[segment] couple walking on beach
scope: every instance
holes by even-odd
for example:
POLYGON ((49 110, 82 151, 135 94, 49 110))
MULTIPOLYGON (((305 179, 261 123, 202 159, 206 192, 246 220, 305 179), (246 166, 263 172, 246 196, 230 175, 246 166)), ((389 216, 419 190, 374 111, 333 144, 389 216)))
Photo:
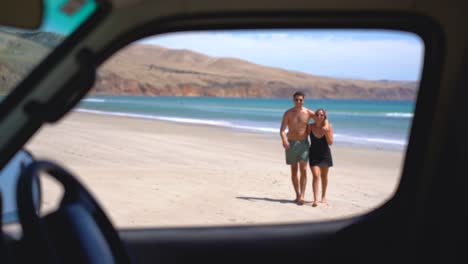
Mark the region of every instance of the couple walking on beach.
POLYGON ((322 188, 320 203, 326 203, 326 193, 328 181, 328 170, 333 164, 329 145, 333 144, 333 129, 327 118, 326 111, 321 108, 315 111, 309 109, 304 106, 305 95, 301 92, 296 92, 293 96, 294 107, 286 111, 283 116, 280 131, 283 146, 285 150, 286 158, 286 162, 291 168, 291 174, 293 186, 296 194, 295 202, 300 205, 304 204, 304 198, 307 181, 307 163, 309 163, 313 175, 312 184, 314 197, 312 206, 317 207, 319 200, 319 181, 322 188), (311 118, 315 121, 311 124, 308 124, 311 118), (298 176, 298 169, 300 173, 300 180, 298 176), (286 134, 286 128, 288 128, 288 132, 286 134), (307 138, 310 137, 310 142, 307 138))

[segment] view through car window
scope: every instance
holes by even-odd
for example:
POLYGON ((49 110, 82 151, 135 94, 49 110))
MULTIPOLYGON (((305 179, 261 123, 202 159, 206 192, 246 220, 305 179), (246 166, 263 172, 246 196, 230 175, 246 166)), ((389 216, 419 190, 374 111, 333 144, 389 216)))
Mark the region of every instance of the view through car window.
POLYGON ((37 157, 55 160, 76 174, 99 200, 115 224, 120 227, 231 225, 309 222, 336 219, 364 213, 381 205, 391 198, 397 188, 412 121, 422 67, 424 46, 419 36, 407 32, 383 30, 233 30, 171 33, 144 39, 127 46, 110 58, 99 68, 97 81, 87 97, 69 114, 58 123, 43 127, 26 146, 37 157))

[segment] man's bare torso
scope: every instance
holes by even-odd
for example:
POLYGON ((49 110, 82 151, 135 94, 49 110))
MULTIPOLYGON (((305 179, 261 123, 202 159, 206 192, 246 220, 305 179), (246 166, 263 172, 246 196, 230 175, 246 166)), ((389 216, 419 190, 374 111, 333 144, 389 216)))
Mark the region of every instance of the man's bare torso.
POLYGON ((307 108, 303 107, 301 110, 294 108, 288 110, 286 114, 288 131, 287 136, 288 140, 302 140, 307 139, 307 127, 311 116, 307 108))

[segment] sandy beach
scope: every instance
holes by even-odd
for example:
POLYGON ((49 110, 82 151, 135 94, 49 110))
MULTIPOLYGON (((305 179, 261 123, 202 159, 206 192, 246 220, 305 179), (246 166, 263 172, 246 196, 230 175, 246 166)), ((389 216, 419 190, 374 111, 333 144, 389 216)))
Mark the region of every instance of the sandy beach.
MULTIPOLYGON (((312 175, 309 169, 305 205, 299 206, 292 202, 295 196, 291 182, 289 166, 285 164, 284 152, 278 134, 259 133, 204 125, 192 125, 155 120, 72 112, 56 124, 45 126, 25 145, 38 159, 49 159, 57 162, 75 174, 97 198, 115 225, 119 227, 151 227, 228 225, 300 222, 309 222, 340 218, 363 213, 379 206, 391 197, 400 179, 403 151, 365 149, 333 145, 332 150, 335 166, 330 169, 328 193, 329 204, 312 207, 312 175)), ((43 186, 45 208, 52 205, 57 190, 50 183, 43 186)))

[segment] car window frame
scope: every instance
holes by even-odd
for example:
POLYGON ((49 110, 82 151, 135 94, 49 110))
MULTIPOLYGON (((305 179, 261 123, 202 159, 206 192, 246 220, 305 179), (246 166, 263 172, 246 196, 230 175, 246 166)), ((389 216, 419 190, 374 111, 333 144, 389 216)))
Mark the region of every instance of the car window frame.
MULTIPOLYGON (((115 53, 124 48, 129 44, 149 36, 154 37, 160 34, 173 33, 184 31, 191 31, 225 29, 365 29, 382 29, 406 31, 417 34, 424 42, 424 60, 418 92, 415 104, 414 115, 402 168, 400 181, 393 196, 379 207, 365 214, 369 215, 380 214, 390 207, 400 206, 410 215, 409 211, 416 202, 416 194, 410 190, 415 189, 423 169, 425 153, 429 148, 431 124, 435 114, 435 104, 438 94, 444 55, 444 34, 439 24, 431 18, 423 15, 395 11, 395 12, 350 11, 342 12, 290 12, 266 11, 264 12, 232 12, 199 14, 179 16, 172 16, 153 20, 147 23, 133 27, 123 32, 116 37, 108 40, 108 44, 93 54, 94 63, 98 66, 102 64, 115 53)), ((5 148, 1 148, 2 162, 5 153, 11 154, 25 142, 40 126, 44 120, 39 123, 31 121, 21 138, 20 136, 15 145, 11 144, 5 148)), ((365 215, 360 215, 353 218, 358 219, 365 215)), ((20 90, 16 93, 28 92, 20 90)), ((79 95, 84 98, 86 93, 79 95)))
POLYGON ((409 218, 412 213, 408 210, 414 208, 406 203, 417 203, 417 198, 414 190, 418 183, 418 178, 423 173, 425 153, 428 151, 431 134, 432 121, 436 115, 435 106, 438 96, 444 58, 445 35, 440 24, 430 17, 420 14, 404 12, 379 12, 369 11, 349 12, 302 12, 255 12, 243 13, 233 12, 179 16, 157 19, 144 24, 122 33, 96 54, 99 66, 114 54, 131 44, 144 38, 171 33, 222 29, 226 30, 273 29, 352 29, 391 30, 404 31, 418 35, 424 44, 424 53, 420 81, 414 109, 414 115, 408 137, 408 143, 403 157, 400 180, 392 197, 375 209, 359 216, 379 214, 396 203, 404 207, 409 218), (250 22, 248 17, 265 18, 264 24, 258 22, 250 22))

